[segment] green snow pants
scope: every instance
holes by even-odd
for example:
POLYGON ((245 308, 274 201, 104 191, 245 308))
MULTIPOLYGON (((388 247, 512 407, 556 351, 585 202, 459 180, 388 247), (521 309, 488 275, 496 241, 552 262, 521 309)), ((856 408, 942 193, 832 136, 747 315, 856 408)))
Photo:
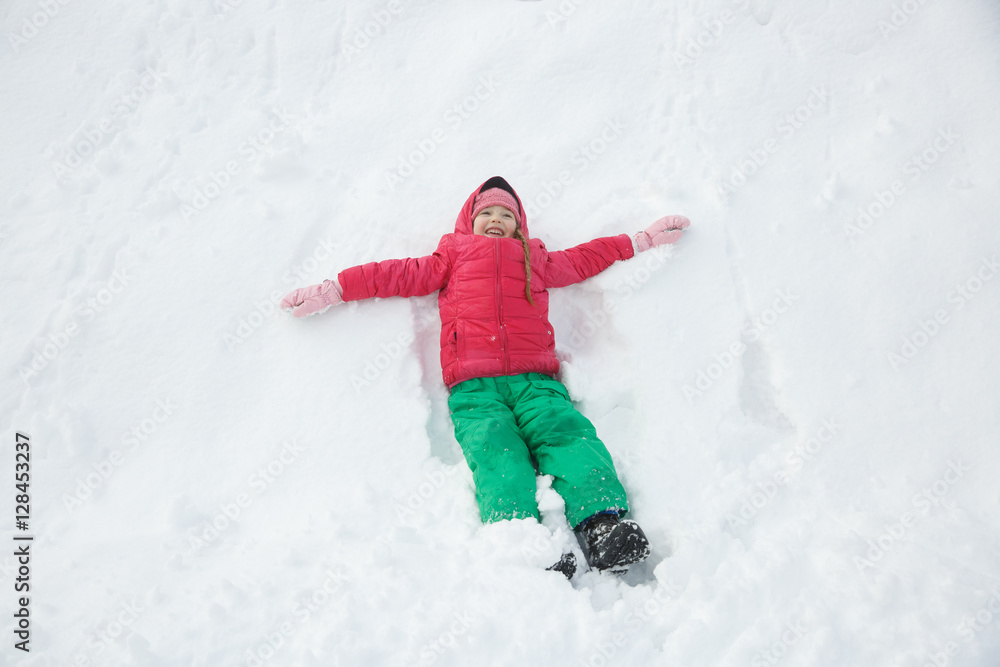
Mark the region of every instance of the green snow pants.
POLYGON ((575 409, 564 386, 549 375, 528 373, 520 375, 471 379, 453 387, 448 401, 457 439, 473 474, 479 508, 483 523, 516 518, 539 517, 536 499, 536 462, 539 475, 553 475, 553 487, 565 500, 567 520, 572 528, 596 512, 618 509, 623 515, 628 509, 626 495, 607 450, 590 421, 575 409))

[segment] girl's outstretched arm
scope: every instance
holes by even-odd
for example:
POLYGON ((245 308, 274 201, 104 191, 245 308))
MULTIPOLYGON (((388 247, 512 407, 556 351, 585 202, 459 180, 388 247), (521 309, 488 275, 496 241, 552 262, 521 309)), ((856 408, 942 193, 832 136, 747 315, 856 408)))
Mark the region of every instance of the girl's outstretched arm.
POLYGON ((612 237, 599 238, 563 251, 548 252, 546 271, 546 287, 562 287, 580 282, 608 268, 614 261, 628 259, 638 252, 645 251, 652 247, 675 242, 680 239, 684 229, 690 225, 689 220, 682 216, 668 216, 658 220, 646 229, 630 237, 625 234, 612 237))
POLYGON ((449 235, 445 235, 434 254, 424 257, 386 260, 353 267, 340 272, 335 280, 327 280, 320 284, 294 290, 281 303, 282 308, 295 308, 293 315, 300 317, 323 311, 342 302, 377 297, 401 296, 405 297, 427 295, 444 287, 450 274, 451 267, 449 235))
POLYGON ((375 297, 382 298, 394 296, 410 297, 430 294, 445 286, 451 271, 450 235, 445 235, 433 254, 418 258, 394 259, 368 263, 341 271, 338 275, 338 280, 343 289, 342 295, 345 302, 375 297))
POLYGON ((598 238, 565 250, 548 252, 545 271, 545 288, 562 287, 578 283, 603 271, 616 261, 631 258, 634 254, 633 243, 626 233, 611 237, 598 238))

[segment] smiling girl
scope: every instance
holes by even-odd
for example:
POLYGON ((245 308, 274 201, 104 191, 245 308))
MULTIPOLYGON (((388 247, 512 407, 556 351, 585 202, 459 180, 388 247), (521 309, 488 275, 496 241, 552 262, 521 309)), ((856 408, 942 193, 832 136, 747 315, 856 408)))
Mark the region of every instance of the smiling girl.
MULTIPOLYGON (((680 216, 666 216, 638 234, 599 238, 563 251, 548 251, 540 240, 529 236, 525 212, 517 194, 504 178, 491 177, 471 194, 459 213, 454 233, 444 235, 432 256, 375 262, 346 269, 333 280, 293 291, 282 300, 281 308, 293 308, 296 318, 318 313, 342 302, 377 297, 426 295, 437 291, 441 324, 441 364, 456 436, 473 475, 481 518, 485 523, 507 520, 538 520, 535 473, 553 476, 552 487, 564 498, 566 518, 577 534, 590 567, 600 570, 620 570, 649 556, 649 544, 637 523, 624 519, 630 508, 610 455, 590 421, 575 409, 564 386, 555 378, 559 370, 552 325, 548 321, 548 289, 575 284, 649 248, 678 241, 690 221, 680 216)), ((576 566, 571 553, 554 567, 571 578, 576 566)))

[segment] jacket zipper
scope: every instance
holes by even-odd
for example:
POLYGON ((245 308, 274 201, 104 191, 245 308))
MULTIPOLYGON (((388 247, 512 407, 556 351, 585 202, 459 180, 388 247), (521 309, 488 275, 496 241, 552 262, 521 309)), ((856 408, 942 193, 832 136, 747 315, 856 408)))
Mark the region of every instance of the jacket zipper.
POLYGON ((501 244, 499 240, 494 240, 495 248, 496 282, 497 313, 501 343, 501 357, 503 372, 504 376, 509 374, 509 358, 507 348, 507 339, 503 317, 501 285, 501 255, 500 248, 501 244))

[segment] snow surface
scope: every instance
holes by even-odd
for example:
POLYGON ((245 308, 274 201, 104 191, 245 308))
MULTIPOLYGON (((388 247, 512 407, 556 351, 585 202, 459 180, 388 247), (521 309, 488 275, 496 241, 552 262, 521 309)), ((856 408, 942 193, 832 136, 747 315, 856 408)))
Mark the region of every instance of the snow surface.
POLYGON ((1000 5, 990 0, 650 2, 309 2, 305 1, 5 2, 0 178, 4 492, 1 663, 37 666, 102 665, 996 665, 1000 660, 1000 474, 997 341, 1000 180, 1000 5), (693 227, 675 249, 647 253, 551 296, 564 380, 611 450, 654 553, 625 578, 581 572, 571 583, 545 569, 571 541, 558 496, 540 479, 543 524, 479 525, 469 471, 452 434, 439 370, 435 297, 359 302, 299 321, 273 307, 282 294, 364 261, 429 254, 472 188, 496 173, 507 177, 531 205, 532 229, 551 249, 641 228, 668 212, 688 215, 693 227), (14 432, 31 437, 30 654, 15 650, 14 432))

